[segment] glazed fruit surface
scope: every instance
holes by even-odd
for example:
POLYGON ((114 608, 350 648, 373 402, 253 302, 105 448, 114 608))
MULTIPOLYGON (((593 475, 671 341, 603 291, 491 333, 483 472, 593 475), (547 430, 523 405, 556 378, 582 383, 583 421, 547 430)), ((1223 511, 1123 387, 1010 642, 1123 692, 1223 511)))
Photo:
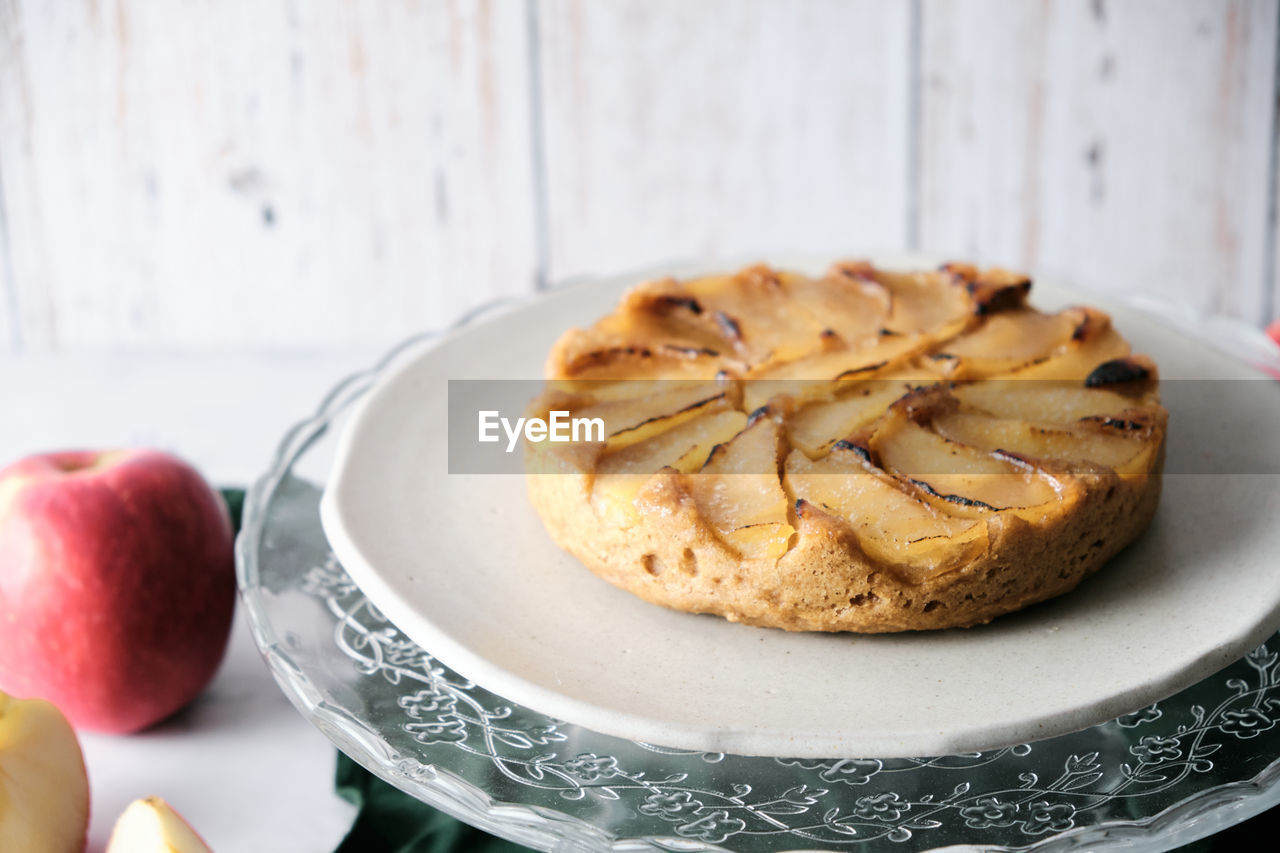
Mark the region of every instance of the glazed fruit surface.
POLYGON ((613 315, 562 336, 548 357, 548 390, 533 406, 540 415, 555 410, 604 421, 603 441, 530 446, 530 493, 553 538, 604 578, 660 604, 788 629, 879 631, 975 624, 1069 589, 1142 531, 1156 505, 1167 415, 1159 401, 1155 364, 1133 353, 1105 314, 1083 306, 1045 314, 1027 304, 1032 281, 1015 273, 954 263, 930 272, 896 272, 848 261, 815 278, 756 266, 732 275, 644 283, 627 294, 613 315))

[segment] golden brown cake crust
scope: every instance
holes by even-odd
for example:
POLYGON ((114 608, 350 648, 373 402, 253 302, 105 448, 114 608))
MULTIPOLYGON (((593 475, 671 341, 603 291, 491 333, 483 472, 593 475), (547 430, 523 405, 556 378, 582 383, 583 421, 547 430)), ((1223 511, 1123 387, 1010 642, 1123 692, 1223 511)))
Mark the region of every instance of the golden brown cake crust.
MULTIPOLYGON (((755 268, 729 278, 642 286, 595 328, 567 333, 552 352, 547 371, 554 387, 537 405, 595 411, 600 380, 627 380, 638 362, 650 377, 697 378, 733 389, 697 414, 703 424, 718 418, 726 436, 709 455, 694 437, 678 462, 653 452, 654 470, 617 467, 627 452, 636 456, 644 443, 616 440, 571 448, 533 444, 529 456, 528 495, 553 539, 602 578, 654 604, 785 630, 883 632, 972 626, 1069 591, 1142 533, 1158 506, 1167 414, 1158 402, 1154 364, 1130 354, 1105 316, 1087 308, 1043 316, 1024 306, 1030 281, 1014 274, 956 266, 916 277, 941 298, 957 300, 943 312, 921 307, 923 331, 899 327, 894 334, 919 334, 920 340, 855 375, 858 381, 886 383, 908 375, 903 391, 848 431, 816 443, 804 433, 804 412, 837 405, 850 380, 817 393, 809 389, 832 377, 824 330, 794 351, 787 349, 802 321, 782 321, 768 334, 718 304, 748 311, 763 279, 776 275, 787 285, 770 299, 826 298, 851 280, 850 300, 874 322, 909 326, 916 319, 898 310, 915 284, 859 263, 834 267, 828 285, 755 268), (1078 419, 1056 414, 1021 428, 1011 413, 1027 409, 969 387, 1009 375, 1063 380, 1063 410, 1091 405, 1104 411, 1078 419), (923 464, 919 478, 906 469, 905 455, 935 446, 974 454, 980 465, 997 465, 1015 473, 965 479, 923 464), (999 315, 1045 336, 1060 316, 1065 337, 1048 355, 1019 362, 1037 343, 990 320, 999 315), (746 420, 752 381, 789 372, 801 383, 767 391, 768 405, 746 420), (876 525, 879 511, 889 527, 917 514, 923 531, 947 530, 948 536, 887 534, 876 525), (973 494, 1049 494, 1043 504, 1007 506, 987 504, 973 494), (773 455, 761 468, 732 468, 735 447, 738 460, 773 455), (734 489, 757 482, 727 504, 710 483, 734 489), (849 482, 894 491, 845 493, 849 482), (654 365, 675 348, 697 354, 654 365), (944 544, 922 553, 920 541, 933 538, 944 544), (989 491, 1001 476, 1013 491, 989 491), (886 498, 903 502, 901 511, 884 509, 886 498), (1044 457, 1028 455, 1026 448, 1047 448, 1044 457), (702 322, 713 310, 728 316, 702 322)), ((862 315, 851 310, 838 333, 847 343, 862 315)), ((875 350, 874 335, 835 351, 875 350)), ((635 426, 618 421, 616 436, 634 435, 635 426)), ((1046 382, 1021 387, 1058 393, 1046 382)), ((836 364, 851 365, 857 358, 838 354, 836 364)))

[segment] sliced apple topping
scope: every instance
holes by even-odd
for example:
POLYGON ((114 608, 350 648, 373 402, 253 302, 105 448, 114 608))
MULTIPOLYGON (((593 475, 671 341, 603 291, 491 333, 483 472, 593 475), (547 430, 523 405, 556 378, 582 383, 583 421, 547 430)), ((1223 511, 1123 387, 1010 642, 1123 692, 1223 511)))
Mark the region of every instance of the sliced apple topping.
POLYGON ((699 469, 715 445, 729 441, 746 426, 747 416, 741 412, 730 408, 722 399, 717 398, 687 419, 681 412, 647 424, 653 430, 646 438, 617 447, 607 447, 598 467, 599 474, 622 473, 653 473, 665 467, 675 467, 679 461, 686 472, 699 469), (668 428, 659 430, 658 425, 670 423, 668 428))
POLYGON ((906 334, 926 332, 938 339, 946 339, 963 330, 971 321, 974 313, 972 300, 965 290, 956 286, 948 277, 930 273, 899 273, 877 270, 876 276, 890 291, 894 307, 885 328, 891 331, 906 334))
POLYGON ((762 416, 727 443, 717 446, 701 469, 686 478, 687 487, 703 516, 723 539, 748 558, 776 558, 785 553, 793 530, 788 520, 789 499, 781 486, 778 471, 781 437, 780 429, 772 418, 762 416))
POLYGON ((1073 429, 991 417, 974 413, 956 411, 937 415, 932 422, 932 427, 944 439, 986 451, 1002 451, 1039 460, 1062 462, 1070 464, 1090 463, 1106 468, 1117 468, 1125 465, 1146 448, 1146 443, 1140 439, 1089 429, 1073 429))
POLYGON ((801 306, 824 332, 829 331, 844 341, 866 339, 876 335, 888 319, 891 308, 891 299, 886 288, 874 280, 873 274, 867 270, 859 271, 834 269, 821 278, 798 278, 788 281, 786 289, 794 305, 801 306))
POLYGON ((610 399, 571 410, 575 418, 599 418, 604 421, 606 451, 613 452, 642 441, 702 415, 730 407, 725 390, 715 383, 699 382, 630 382, 636 396, 610 399))
POLYGON ((766 381, 774 384, 746 388, 748 407, 754 402, 761 404, 765 401, 757 392, 763 390, 809 397, 823 390, 822 382, 860 380, 893 371, 910 358, 922 353, 931 341, 927 336, 877 332, 872 339, 840 343, 785 363, 771 362, 753 369, 746 375, 749 382, 766 381), (791 382, 789 387, 780 387, 781 382, 791 382))
POLYGON ((936 509, 916 495, 905 491, 892 477, 868 464, 858 448, 840 443, 826 456, 815 461, 794 450, 785 461, 785 483, 787 492, 796 498, 814 504, 849 526, 862 549, 874 559, 893 567, 908 583, 918 583, 955 568, 986 547, 986 524, 979 519, 958 517, 936 509))
POLYGON ((564 364, 556 368, 559 374, 569 378, 584 380, 596 380, 623 376, 632 380, 657 379, 712 379, 725 368, 725 362, 715 350, 670 344, 659 346, 640 346, 624 343, 615 345, 582 350, 570 355, 552 357, 563 358, 564 364))
POLYGON ((593 379, 713 378, 720 370, 734 365, 732 347, 708 319, 701 305, 671 280, 642 284, 625 295, 620 310, 587 329, 574 329, 564 335, 551 350, 547 365, 547 375, 561 379, 593 379))
POLYGON ((834 393, 800 409, 787 420, 787 433, 791 443, 812 459, 823 456, 836 441, 865 427, 881 416, 890 404, 909 391, 909 382, 897 378, 859 382, 839 383, 834 393))
POLYGON ((973 301, 974 313, 980 316, 1025 307, 1027 297, 1031 289, 1031 279, 1023 274, 999 268, 981 270, 972 264, 948 263, 941 267, 942 271, 949 274, 966 289, 973 301))
POLYGON ((946 438, 923 427, 900 410, 892 410, 870 438, 870 449, 887 470, 919 487, 930 502, 946 504, 948 510, 958 514, 981 515, 987 512, 1009 510, 1032 519, 1041 519, 1056 502, 1059 490, 1057 482, 1045 473, 1002 454, 984 451, 946 438))
POLYGON ((699 470, 716 445, 728 442, 746 426, 747 416, 741 412, 728 408, 721 399, 718 404, 721 408, 678 423, 665 430, 613 452, 607 452, 600 457, 593 486, 592 499, 597 509, 610 513, 620 506, 623 510, 622 518, 633 518, 635 497, 651 477, 667 467, 684 472, 699 470))
POLYGON ((578 475, 601 524, 626 528, 647 519, 692 513, 743 561, 776 561, 814 533, 848 543, 913 585, 970 563, 1010 524, 1040 524, 1064 517, 1100 475, 1139 479, 1158 469, 1168 415, 1159 403, 1155 364, 1131 351, 1105 314, 1083 306, 1044 314, 1026 304, 1032 281, 1018 273, 953 263, 929 272, 893 272, 850 261, 814 278, 760 267, 683 282, 667 279, 638 286, 625 296, 618 310, 589 329, 573 330, 558 342, 547 365, 551 388, 536 405, 568 409, 575 418, 602 418, 605 440, 567 447, 530 450, 553 461, 544 470, 578 475))
POLYGON ((1043 380, 1085 380, 1101 363, 1126 357, 1130 354, 1129 344, 1113 329, 1109 317, 1091 308, 1077 308, 1081 319, 1073 332, 1070 340, 1062 344, 1049 358, 1034 362, 1009 374, 1012 378, 1043 380))
POLYGON ((1031 381, 1001 379, 959 384, 950 391, 965 406, 997 417, 1043 423, 1068 424, 1092 416, 1116 414, 1132 406, 1131 400, 1111 390, 1086 388, 1080 381, 1031 381))
POLYGON ((666 348, 701 350, 718 355, 723 354, 725 339, 722 333, 708 321, 707 312, 698 300, 682 290, 681 285, 672 279, 637 286, 625 296, 620 311, 602 321, 598 326, 616 331, 644 342, 653 341, 666 348))
POLYGON ((776 272, 765 267, 752 267, 732 276, 707 277, 687 283, 686 288, 702 307, 707 322, 713 323, 732 352, 754 364, 770 359, 787 361, 806 353, 825 327, 809 313, 798 309, 787 293, 786 284, 797 275, 776 272))
POLYGON ((954 370, 956 378, 980 377, 1012 372, 1049 360, 1071 341, 1073 332, 1084 319, 1079 311, 1066 311, 1056 314, 1044 314, 1028 309, 997 313, 974 329, 943 345, 944 353, 959 358, 954 370))

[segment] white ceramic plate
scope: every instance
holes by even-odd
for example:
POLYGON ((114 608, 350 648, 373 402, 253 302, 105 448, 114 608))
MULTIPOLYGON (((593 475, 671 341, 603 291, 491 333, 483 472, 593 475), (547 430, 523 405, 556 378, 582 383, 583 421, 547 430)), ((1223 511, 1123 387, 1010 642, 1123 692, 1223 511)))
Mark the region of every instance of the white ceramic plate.
POLYGON ((661 609, 605 584, 552 543, 527 501, 522 476, 448 474, 447 379, 537 379, 547 350, 563 329, 592 322, 612 308, 621 292, 644 273, 567 288, 459 331, 417 354, 373 389, 346 430, 320 509, 334 552, 365 593, 405 633, 458 672, 525 706, 604 733, 673 747, 742 754, 804 757, 937 755, 1000 747, 1084 728, 1153 702, 1208 676, 1259 643, 1280 624, 1280 447, 1273 437, 1280 422, 1280 384, 1127 308, 1037 282, 1032 303, 1047 310, 1083 300, 1106 309, 1137 350, 1155 356, 1166 379, 1255 379, 1256 393, 1241 394, 1237 385, 1203 381, 1166 396, 1172 415, 1167 471, 1166 479, 1161 507, 1149 532, 1073 594, 969 630, 879 636, 791 634, 661 609))

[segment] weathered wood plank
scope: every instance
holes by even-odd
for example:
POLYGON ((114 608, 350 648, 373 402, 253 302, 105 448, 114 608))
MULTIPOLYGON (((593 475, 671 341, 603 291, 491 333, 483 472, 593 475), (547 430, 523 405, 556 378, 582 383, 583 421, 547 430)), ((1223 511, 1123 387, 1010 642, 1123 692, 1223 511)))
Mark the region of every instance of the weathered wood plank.
POLYGON ((1193 308, 1259 321, 1262 308, 1269 139, 1273 109, 1277 3, 1203 0, 1194 2, 1050 0, 1038 4, 925 0, 923 7, 922 242, 927 248, 1042 268, 1088 286, 1152 294, 1193 308))
POLYGON ((260 2, 161 4, 133 0, 61 3, 9 0, 0 19, 0 155, 20 323, 27 344, 44 349, 66 344, 315 346, 391 339, 418 328, 443 324, 477 301, 531 288, 534 260, 526 14, 521 3, 371 4, 260 2))
POLYGON ((907 232, 909 4, 860 2, 700 2, 632 0, 610 3, 550 0, 540 4, 540 47, 551 275, 560 277, 682 257, 743 254, 766 257, 780 251, 862 252, 903 246, 907 232))
POLYGON ((81 344, 310 346, 386 339, 451 318, 477 300, 528 289, 539 262, 538 227, 546 228, 552 277, 694 255, 769 255, 782 251, 855 252, 906 245, 916 183, 923 248, 1054 270, 1084 285, 1142 290, 1204 309, 1260 320, 1269 291, 1280 305, 1280 276, 1268 258, 1267 182, 1277 26, 1275 2, 1053 0, 1040 4, 924 1, 920 134, 910 133, 913 67, 910 4, 805 2, 537 1, 539 78, 531 82, 526 5, 476 2, 374 4, 238 2, 184 8, 135 1, 62 3, 0 0, 0 161, 12 300, 0 281, 0 350, 21 337, 35 350, 81 344), (530 93, 537 85, 543 102, 542 135, 534 140, 530 93), (914 141, 920 141, 922 171, 911 176, 914 141), (533 169, 538 159, 546 164, 540 199, 533 169))

